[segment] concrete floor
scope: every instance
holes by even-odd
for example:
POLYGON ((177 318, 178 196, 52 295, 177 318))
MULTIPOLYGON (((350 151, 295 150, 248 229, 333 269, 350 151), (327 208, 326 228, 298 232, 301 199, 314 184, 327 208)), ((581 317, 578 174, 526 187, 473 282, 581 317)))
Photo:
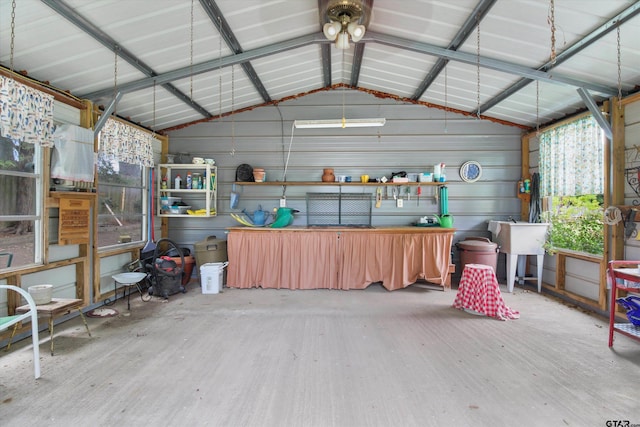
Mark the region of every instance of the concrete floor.
POLYGON ((513 294, 503 294, 507 305, 521 312, 521 319, 504 322, 459 311, 451 307, 457 291, 445 292, 418 286, 390 292, 375 284, 363 291, 228 289, 217 295, 201 295, 197 283, 188 285, 189 293, 171 296, 167 303, 157 299, 144 303, 136 297, 129 314, 122 299, 115 304, 119 317, 88 320, 94 337, 90 339, 78 317, 56 327, 56 355, 50 357, 48 333, 41 333, 42 379, 33 380, 30 339, 21 340, 9 353, 0 352, 0 424, 4 427, 36 425, 57 426, 458 426, 605 426, 607 420, 625 420, 640 424, 639 386, 640 344, 618 334, 613 351, 607 347, 607 321, 543 296, 517 288, 513 294))

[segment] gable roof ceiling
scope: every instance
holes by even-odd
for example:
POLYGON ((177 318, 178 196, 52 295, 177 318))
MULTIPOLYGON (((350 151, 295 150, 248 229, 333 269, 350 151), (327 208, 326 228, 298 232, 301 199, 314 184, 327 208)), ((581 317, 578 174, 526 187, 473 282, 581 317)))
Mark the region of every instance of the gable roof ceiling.
POLYGON ((13 39, 12 34, 12 0, 0 0, 0 65, 26 71, 29 76, 77 96, 114 109, 116 114, 155 131, 169 130, 257 106, 274 103, 319 90, 350 86, 381 96, 442 107, 531 129, 585 109, 584 101, 576 89, 583 88, 597 101, 637 91, 640 80, 640 52, 634 42, 640 38, 640 1, 618 0, 401 0, 363 0, 366 12, 361 21, 368 24, 364 39, 340 51, 321 34, 327 0, 24 0, 16 2, 13 39), (552 34, 555 38, 555 62, 550 61, 552 34), (618 65, 617 32, 620 27, 620 69, 618 65), (551 15, 554 19, 555 33, 551 33, 551 15))

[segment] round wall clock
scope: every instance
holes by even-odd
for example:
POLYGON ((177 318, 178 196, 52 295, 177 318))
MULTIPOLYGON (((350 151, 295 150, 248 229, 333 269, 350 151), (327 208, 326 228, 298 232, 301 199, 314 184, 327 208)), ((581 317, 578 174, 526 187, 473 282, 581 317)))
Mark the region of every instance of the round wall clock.
POLYGON ((464 182, 474 182, 480 179, 482 172, 482 168, 480 164, 476 161, 467 161, 461 166, 460 171, 460 176, 464 182))

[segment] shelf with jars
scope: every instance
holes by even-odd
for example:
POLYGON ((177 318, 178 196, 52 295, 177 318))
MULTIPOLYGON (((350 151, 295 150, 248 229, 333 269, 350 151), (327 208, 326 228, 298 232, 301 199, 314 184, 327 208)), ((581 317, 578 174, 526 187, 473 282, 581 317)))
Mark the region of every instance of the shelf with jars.
POLYGON ((209 164, 160 164, 157 176, 157 208, 158 216, 165 217, 212 217, 217 215, 217 167, 209 164))

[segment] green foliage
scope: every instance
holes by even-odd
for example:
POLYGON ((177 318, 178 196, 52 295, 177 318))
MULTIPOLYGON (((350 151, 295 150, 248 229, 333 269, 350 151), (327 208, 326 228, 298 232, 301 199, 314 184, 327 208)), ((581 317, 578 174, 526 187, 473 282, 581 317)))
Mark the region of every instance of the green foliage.
POLYGON ((553 197, 553 209, 541 215, 543 221, 550 223, 545 248, 551 255, 561 249, 565 249, 599 255, 604 253, 603 195, 585 195, 581 196, 553 197))

